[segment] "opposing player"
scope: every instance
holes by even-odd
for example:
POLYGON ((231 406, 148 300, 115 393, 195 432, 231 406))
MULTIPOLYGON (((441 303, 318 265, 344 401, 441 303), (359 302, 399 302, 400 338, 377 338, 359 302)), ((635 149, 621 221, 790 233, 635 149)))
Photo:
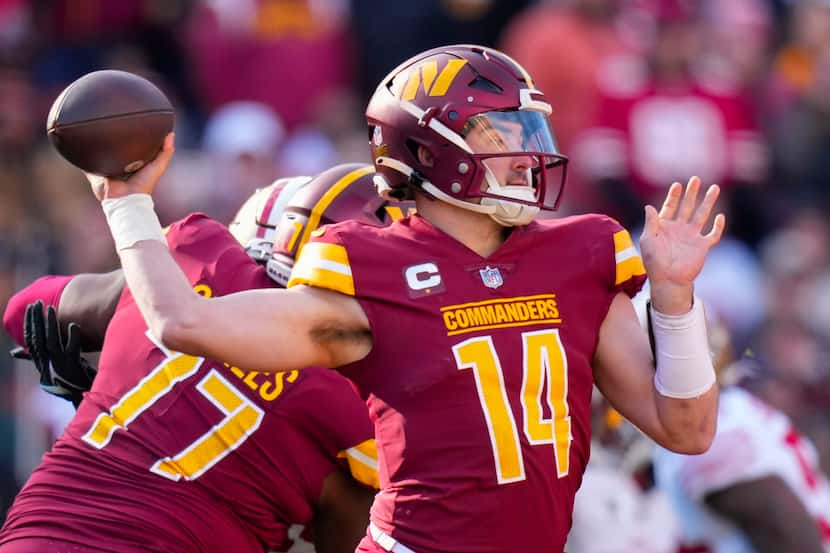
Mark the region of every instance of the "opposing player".
POLYGON ((556 171, 564 166, 549 125, 550 104, 519 65, 498 51, 476 46, 448 46, 417 55, 393 71, 379 86, 366 109, 377 183, 384 195, 415 198, 418 214, 381 229, 348 222, 323 228, 305 245, 286 290, 251 291, 208 300, 194 293, 164 246, 148 196, 173 153, 172 136, 157 159, 128 182, 109 180, 92 184, 103 203, 127 279, 150 329, 168 348, 226 359, 241 367, 275 370, 313 365, 339 367, 365 394, 375 425, 381 486, 372 509, 370 530, 359 551, 476 552, 562 552, 571 517, 572 504, 589 452, 589 403, 593 381, 620 412, 666 448, 693 454, 706 450, 714 433, 717 395, 700 302, 693 300, 692 285, 710 247, 718 241, 726 220, 719 214, 710 233, 703 234, 719 191, 713 185, 699 203, 700 179, 672 186, 660 213, 648 205, 641 244, 645 268, 626 231, 611 219, 597 215, 533 222, 539 209, 556 207, 556 171), (644 280, 646 267, 652 280, 653 329, 657 345, 656 374, 647 338, 640 328, 630 300, 644 280))
POLYGON ((801 435, 786 415, 753 395, 738 384, 730 384, 720 376, 728 373, 730 364, 754 362, 750 360, 737 360, 729 352, 727 330, 721 326, 720 340, 712 339, 711 344, 723 344, 713 351, 722 387, 718 409, 718 428, 710 450, 699 456, 679 455, 658 447, 653 461, 657 483, 671 500, 681 523, 681 544, 686 550, 710 553, 772 553, 786 551, 805 553, 830 552, 830 482, 819 466, 817 451, 809 439, 801 435))
MULTIPOLYGON (((83 321, 81 328, 95 328, 95 316, 108 321, 98 373, 75 418, 19 494, 0 535, 0 551, 282 551, 292 544, 286 533, 291 522, 312 525, 317 551, 351 551, 365 531, 376 475, 371 425, 365 405, 345 378, 325 369, 271 373, 244 371, 232 365, 169 351, 147 329, 118 273, 46 280, 32 290, 20 292, 10 304, 5 323, 21 325, 21 308, 36 295, 57 307, 60 317, 83 321)), ((293 181, 284 190, 270 189, 254 200, 255 226, 260 241, 281 240, 273 224, 282 208, 291 232, 313 232, 320 224, 352 216, 372 224, 387 224, 391 216, 378 201, 371 182, 372 166, 353 164, 332 168, 309 182, 293 181)), ((223 226, 199 214, 171 225, 166 237, 173 256, 182 265, 193 289, 207 298, 255 287, 272 287, 264 266, 253 261, 223 226)), ((297 248, 283 239, 275 248, 287 254, 297 248)), ((102 338, 89 331, 84 339, 91 344, 102 338)), ((243 225, 232 225, 241 237, 243 225)))

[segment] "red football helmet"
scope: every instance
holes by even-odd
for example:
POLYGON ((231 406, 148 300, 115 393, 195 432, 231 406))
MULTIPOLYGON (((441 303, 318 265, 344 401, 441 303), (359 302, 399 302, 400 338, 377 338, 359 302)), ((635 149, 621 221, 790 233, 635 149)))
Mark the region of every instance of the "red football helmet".
POLYGON ((321 173, 309 181, 294 194, 285 206, 278 225, 270 258, 267 263, 267 272, 274 281, 283 286, 287 284, 296 258, 315 230, 323 225, 349 220, 354 220, 374 226, 386 226, 414 211, 414 202, 391 202, 377 194, 373 181, 374 167, 365 163, 340 164, 321 173))
POLYGON ((292 177, 278 179, 268 186, 256 190, 243 204, 228 227, 231 233, 243 246, 251 257, 261 263, 266 261, 270 255, 276 233, 277 225, 281 218, 285 206, 295 193, 311 180, 311 177, 292 177))
POLYGON ((486 213, 505 226, 528 224, 540 209, 553 210, 558 207, 566 174, 567 158, 559 153, 549 119, 551 108, 543 93, 535 88, 530 76, 517 62, 497 50, 475 45, 452 45, 431 50, 411 58, 392 71, 380 84, 371 98, 366 112, 373 158, 376 169, 375 183, 382 195, 398 198, 411 198, 411 189, 416 188, 437 199, 474 211, 486 213))

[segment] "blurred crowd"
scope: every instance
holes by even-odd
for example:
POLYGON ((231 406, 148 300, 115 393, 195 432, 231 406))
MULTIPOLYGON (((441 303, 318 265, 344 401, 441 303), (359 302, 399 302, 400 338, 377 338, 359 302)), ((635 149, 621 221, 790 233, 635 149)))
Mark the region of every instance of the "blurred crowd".
MULTIPOLYGON (((826 215, 830 201, 830 37, 830 0, 420 0, 413 2, 355 0, 0 0, 0 308, 12 293, 42 274, 111 270, 118 262, 99 208, 79 171, 62 160, 48 144, 44 125, 51 102, 67 84, 89 71, 110 67, 141 74, 159 85, 176 105, 177 154, 156 203, 164 224, 197 209, 226 222, 250 192, 280 176, 312 174, 343 161, 370 161, 363 107, 375 84, 399 62, 428 47, 452 43, 478 43, 501 48, 525 66, 554 105, 553 120, 561 151, 571 159, 561 214, 601 211, 612 215, 637 234, 644 203, 658 201, 670 183, 694 175, 723 186, 722 209, 729 215, 728 236, 712 251, 696 290, 731 336, 745 386, 790 417, 816 445, 823 470, 830 474, 830 222, 826 215)), ((34 369, 0 354, 0 518, 16 492, 72 411, 69 406, 38 391, 34 369)), ((623 447, 626 470, 649 464, 650 449, 623 447)), ((641 478, 624 485, 650 486, 641 478)), ((0 346, 12 347, 4 334, 0 346)))

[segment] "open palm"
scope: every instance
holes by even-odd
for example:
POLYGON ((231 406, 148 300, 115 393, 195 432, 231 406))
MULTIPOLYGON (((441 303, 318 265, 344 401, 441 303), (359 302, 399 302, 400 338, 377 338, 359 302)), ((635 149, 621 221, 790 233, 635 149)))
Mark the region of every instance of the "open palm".
POLYGON ((652 286, 662 283, 679 286, 690 285, 701 271, 708 251, 720 240, 725 226, 725 216, 719 213, 714 219, 711 230, 706 234, 702 234, 711 217, 713 209, 719 194, 719 187, 711 184, 700 204, 697 200, 702 181, 697 177, 692 177, 685 188, 678 182, 672 183, 659 214, 653 206, 646 206, 646 221, 640 240, 641 253, 652 286))

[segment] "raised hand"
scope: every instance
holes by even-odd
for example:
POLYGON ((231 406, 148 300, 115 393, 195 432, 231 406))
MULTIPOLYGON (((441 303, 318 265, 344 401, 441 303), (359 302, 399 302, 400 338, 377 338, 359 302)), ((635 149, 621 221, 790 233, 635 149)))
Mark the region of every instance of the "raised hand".
POLYGON ((98 175, 86 174, 87 178, 96 197, 100 201, 107 199, 112 199, 136 193, 142 193, 151 194, 160 178, 164 173, 174 153, 174 133, 169 133, 165 138, 162 149, 154 159, 126 180, 103 177, 98 175))
POLYGON ((657 310, 666 314, 679 314, 688 311, 691 305, 693 282, 702 269, 706 256, 711 248, 720 241, 725 225, 725 217, 722 213, 715 216, 710 230, 704 234, 709 222, 720 191, 717 185, 710 185, 702 201, 698 202, 701 181, 699 177, 692 177, 685 188, 678 182, 672 183, 660 212, 650 205, 645 208, 645 224, 640 240, 641 253, 650 281, 652 303, 657 310))

